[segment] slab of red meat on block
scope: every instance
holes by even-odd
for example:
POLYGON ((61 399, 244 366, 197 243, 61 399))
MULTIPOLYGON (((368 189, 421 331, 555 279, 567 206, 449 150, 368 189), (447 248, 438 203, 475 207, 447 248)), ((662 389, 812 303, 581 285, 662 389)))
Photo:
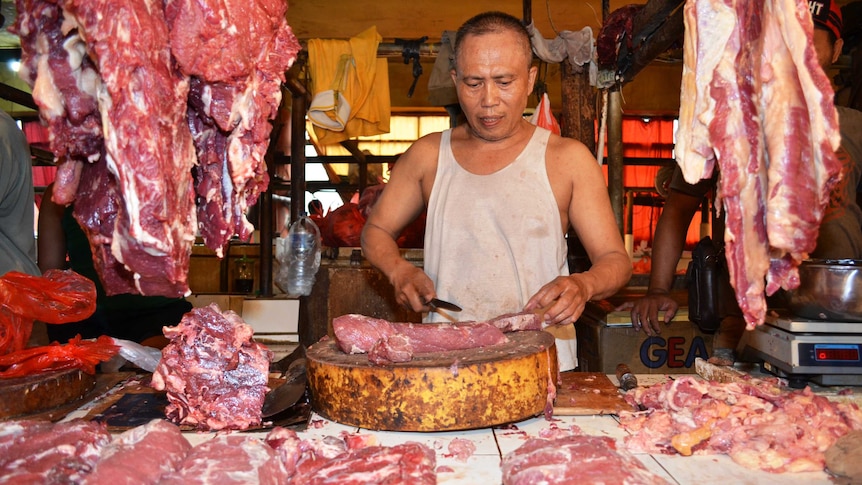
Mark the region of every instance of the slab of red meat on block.
POLYGON ((716 204, 724 209, 726 222, 725 243, 731 282, 749 327, 763 323, 766 311, 765 294, 799 286, 797 267, 813 248, 831 188, 840 176, 840 165, 834 152, 841 141, 830 82, 818 64, 812 42, 813 30, 807 3, 801 0, 771 0, 763 2, 692 0, 685 3, 685 41, 679 129, 675 153, 686 180, 692 183, 711 176, 716 160, 721 171, 716 204))
POLYGON ((667 481, 647 470, 639 460, 628 452, 616 449, 615 441, 611 438, 602 436, 575 435, 553 439, 531 438, 517 449, 505 455, 502 461, 503 485, 531 485, 539 483, 560 484, 568 483, 667 484, 667 481))
POLYGON ((267 391, 269 365, 273 354, 267 347, 252 340, 253 330, 234 312, 229 310, 222 313, 214 302, 206 307, 196 308, 186 314, 176 327, 164 327, 164 335, 171 341, 162 351, 162 357, 152 379, 152 386, 158 390, 166 390, 169 403, 165 411, 168 418, 177 424, 192 426, 201 430, 243 429, 260 424, 264 396, 267 391))
POLYGON ((234 434, 232 435, 219 435, 192 448, 180 464, 178 470, 163 477, 158 483, 167 485, 210 484, 230 485, 235 484, 266 484, 277 485, 287 483, 287 475, 284 466, 275 451, 261 439, 234 434))
POLYGON ((647 408, 646 412, 620 413, 621 425, 632 434, 625 441, 627 448, 636 452, 694 454, 728 454, 736 463, 749 468, 778 473, 789 472, 822 471, 825 465, 824 453, 837 439, 853 430, 862 430, 862 410, 853 402, 832 402, 825 397, 813 394, 810 389, 788 392, 779 388, 774 382, 756 379, 724 383, 701 381, 689 375, 666 383, 630 391, 626 398, 647 408))
POLYGON ((100 458, 91 472, 85 479, 85 485, 138 485, 159 483, 160 478, 176 470, 192 447, 177 426, 162 419, 156 419, 146 424, 128 430, 117 436, 102 449, 100 458))
POLYGON ((398 323, 357 314, 348 314, 333 319, 333 332, 340 348, 346 353, 368 353, 371 360, 378 364, 410 361, 414 353, 421 353, 468 349, 502 344, 508 341, 503 332, 488 322, 438 323, 398 323))
POLYGON ((245 217, 246 208, 255 203, 269 183, 264 159, 272 127, 268 120, 274 118, 281 101, 281 84, 301 47, 286 22, 287 2, 279 0, 176 0, 166 3, 165 14, 171 27, 171 50, 182 72, 192 78, 189 100, 189 121, 200 163, 195 169, 196 192, 200 200, 198 211, 201 234, 206 245, 221 255, 224 247, 235 233, 245 241, 254 229, 245 217))
POLYGON ((78 420, 55 424, 45 421, 20 420, 0 422, 0 481, 7 483, 81 483, 82 477, 90 472, 99 459, 101 450, 110 442, 111 436, 103 424, 78 420))
POLYGON ((52 0, 16 0, 17 14, 15 24, 10 26, 9 31, 18 34, 22 44, 20 78, 32 87, 33 99, 39 107, 39 113, 48 130, 49 146, 59 165, 54 187, 54 201, 66 205, 74 200, 82 164, 99 159, 103 145, 102 128, 96 93, 102 82, 93 62, 85 53, 86 48, 77 30, 64 28, 63 2, 52 0))

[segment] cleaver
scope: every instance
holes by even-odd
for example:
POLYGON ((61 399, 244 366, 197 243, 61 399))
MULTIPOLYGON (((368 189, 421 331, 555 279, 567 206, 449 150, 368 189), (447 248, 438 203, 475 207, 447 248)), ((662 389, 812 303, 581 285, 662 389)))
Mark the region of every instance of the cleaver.
POLYGON ((277 387, 265 395, 262 410, 262 418, 268 418, 274 416, 288 409, 298 402, 305 395, 307 381, 306 376, 306 359, 302 357, 293 361, 285 374, 286 380, 283 384, 277 387))

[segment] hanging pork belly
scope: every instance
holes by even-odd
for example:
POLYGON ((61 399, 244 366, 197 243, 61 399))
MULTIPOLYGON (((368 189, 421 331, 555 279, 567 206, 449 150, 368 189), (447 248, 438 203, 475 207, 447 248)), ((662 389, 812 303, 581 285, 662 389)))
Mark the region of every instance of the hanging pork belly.
POLYGON ((804 0, 767 0, 759 3, 740 0, 687 0, 685 7, 685 40, 679 128, 677 135, 676 158, 690 184, 711 176, 717 164, 720 171, 717 203, 726 216, 725 244, 731 281, 749 328, 763 323, 766 312, 765 296, 781 288, 792 289, 799 285, 797 268, 813 249, 831 188, 840 178, 841 166, 835 154, 840 142, 837 113, 832 100, 833 94, 829 81, 818 62, 812 42, 814 28, 804 0))

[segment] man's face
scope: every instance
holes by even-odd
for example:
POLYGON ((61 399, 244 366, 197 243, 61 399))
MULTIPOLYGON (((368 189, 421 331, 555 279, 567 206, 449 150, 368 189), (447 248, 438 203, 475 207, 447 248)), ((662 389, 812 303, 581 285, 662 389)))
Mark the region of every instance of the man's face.
POLYGON ((532 91, 537 71, 535 67, 530 66, 530 57, 514 32, 506 30, 501 32, 469 36, 463 39, 452 75, 462 109, 471 128, 476 136, 488 141, 502 140, 514 134, 522 120, 528 97, 532 91))
POLYGON ((837 59, 843 46, 843 41, 841 38, 833 44, 830 39, 830 33, 822 28, 815 28, 813 34, 813 45, 816 52, 819 65, 825 70, 829 68, 837 59))

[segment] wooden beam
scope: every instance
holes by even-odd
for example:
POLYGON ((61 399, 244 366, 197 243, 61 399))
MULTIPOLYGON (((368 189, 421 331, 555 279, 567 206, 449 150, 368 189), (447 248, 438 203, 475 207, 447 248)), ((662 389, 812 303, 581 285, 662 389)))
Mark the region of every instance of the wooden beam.
POLYGON ((649 0, 633 19, 631 43, 631 50, 625 41, 620 47, 617 63, 617 75, 621 83, 631 82, 636 75, 659 55, 666 51, 676 42, 682 40, 684 31, 683 11, 684 0, 649 0))

